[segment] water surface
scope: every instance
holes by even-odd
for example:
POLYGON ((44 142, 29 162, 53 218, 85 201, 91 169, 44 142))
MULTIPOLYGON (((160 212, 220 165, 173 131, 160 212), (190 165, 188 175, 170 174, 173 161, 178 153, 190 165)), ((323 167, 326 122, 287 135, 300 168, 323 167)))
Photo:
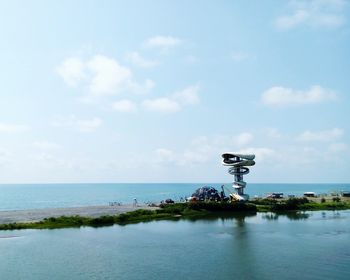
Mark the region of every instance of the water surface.
POLYGON ((199 220, 160 221, 123 226, 97 228, 46 230, 0 231, 0 236, 6 236, 10 238, 0 238, 0 271, 1 279, 117 279, 350 279, 350 211, 307 212, 299 215, 291 214, 287 216, 258 213, 257 215, 199 220))

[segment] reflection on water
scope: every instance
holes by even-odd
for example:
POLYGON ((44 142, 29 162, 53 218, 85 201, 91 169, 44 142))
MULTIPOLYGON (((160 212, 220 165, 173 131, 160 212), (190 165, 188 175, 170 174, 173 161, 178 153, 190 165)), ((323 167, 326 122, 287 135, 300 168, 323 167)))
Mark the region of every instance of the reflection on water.
POLYGON ((246 218, 250 217, 254 217, 258 214, 254 212, 250 212, 246 213, 224 213, 208 215, 204 217, 187 217, 179 219, 180 220, 186 220, 192 222, 203 222, 222 221, 236 221, 238 226, 239 225, 243 225, 246 218))
POLYGON ((296 212, 292 211, 292 212, 273 213, 273 212, 264 213, 262 214, 262 218, 268 220, 278 220, 279 217, 285 217, 289 219, 290 220, 305 220, 309 218, 311 214, 306 212, 296 212))
POLYGON ((340 214, 343 212, 343 213, 346 211, 329 211, 325 212, 326 211, 322 212, 321 217, 322 215, 322 219, 326 220, 339 219, 345 219, 347 218, 346 215, 342 214, 344 215, 340 214))
POLYGON ((4 239, 13 238, 17 238, 20 236, 10 235, 0 235, 0 238, 4 239))
POLYGON ((350 252, 348 244, 350 237, 350 211, 294 212, 280 214, 266 213, 229 215, 222 217, 208 217, 204 219, 183 219, 176 221, 158 221, 122 226, 52 230, 31 230, 0 232, 0 236, 22 236, 22 238, 0 239, 0 279, 85 279, 239 279, 350 279, 350 252))

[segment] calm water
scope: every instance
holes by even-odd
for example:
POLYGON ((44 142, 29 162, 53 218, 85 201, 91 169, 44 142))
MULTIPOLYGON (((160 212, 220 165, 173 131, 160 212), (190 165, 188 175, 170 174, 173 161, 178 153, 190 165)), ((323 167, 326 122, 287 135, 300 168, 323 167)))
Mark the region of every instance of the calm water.
MULTIPOLYGON (((219 189, 222 184, 207 184, 203 183, 179 184, 168 184, 164 183, 162 184, 38 184, 34 185, 26 184, 22 184, 0 185, 0 210, 32 209, 41 208, 63 207, 97 205, 105 205, 112 201, 116 201, 124 203, 132 203, 133 197, 137 198, 139 202, 158 202, 167 198, 178 200, 182 197, 191 195, 197 188, 205 185, 209 185, 219 189)), ((294 194, 299 195, 306 191, 313 191, 317 193, 323 193, 335 190, 350 190, 350 184, 248 184, 247 191, 251 196, 258 195, 263 195, 270 192, 283 192, 286 194, 294 194)), ((230 184, 224 185, 230 190, 230 184)))
POLYGON ((329 212, 325 211, 286 216, 275 216, 271 214, 259 214, 251 216, 238 216, 224 219, 198 220, 162 221, 123 226, 110 227, 51 230, 0 231, 0 236, 18 236, 10 238, 0 238, 0 279, 16 279, 36 280, 43 279, 328 279, 350 279, 350 211, 329 212))

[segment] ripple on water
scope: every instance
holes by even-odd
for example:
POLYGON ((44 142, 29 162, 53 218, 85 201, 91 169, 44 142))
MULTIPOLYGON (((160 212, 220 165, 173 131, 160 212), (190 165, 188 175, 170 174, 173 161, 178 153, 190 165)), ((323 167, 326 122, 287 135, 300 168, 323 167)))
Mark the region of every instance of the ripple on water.
POLYGON ((2 235, 4 236, 0 235, 0 239, 6 239, 17 238, 21 236, 11 235, 2 235))
POLYGON ((208 235, 214 238, 221 239, 229 239, 233 238, 233 235, 229 233, 225 232, 218 232, 216 233, 211 233, 208 235))

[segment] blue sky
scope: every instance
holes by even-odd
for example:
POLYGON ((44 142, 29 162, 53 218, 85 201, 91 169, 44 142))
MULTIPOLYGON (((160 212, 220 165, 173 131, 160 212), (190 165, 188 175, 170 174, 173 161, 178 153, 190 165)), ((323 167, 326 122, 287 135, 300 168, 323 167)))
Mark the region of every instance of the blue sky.
POLYGON ((256 153, 256 164, 246 178, 247 182, 344 182, 350 182, 349 91, 350 2, 341 0, 312 0, 308 1, 199 1, 166 1, 0 1, 0 91, 1 99, 0 122, 0 183, 67 182, 228 182, 232 179, 220 162, 221 152, 232 151, 256 153))

